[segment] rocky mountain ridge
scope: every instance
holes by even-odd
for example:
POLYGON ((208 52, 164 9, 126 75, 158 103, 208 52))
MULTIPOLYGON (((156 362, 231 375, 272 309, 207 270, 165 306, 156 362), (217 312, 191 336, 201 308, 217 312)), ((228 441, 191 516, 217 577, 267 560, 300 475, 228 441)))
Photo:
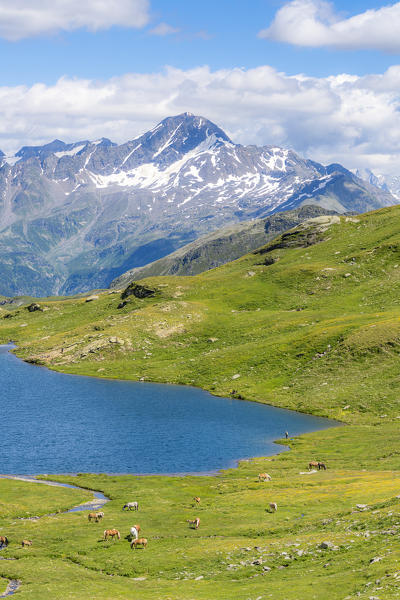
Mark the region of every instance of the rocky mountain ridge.
POLYGON ((126 271, 162 257, 205 234, 227 225, 310 204, 318 205, 341 213, 349 211, 360 212, 394 204, 395 200, 389 192, 363 181, 340 165, 325 166, 302 158, 292 151, 272 146, 259 147, 236 144, 216 125, 202 117, 186 113, 164 120, 151 130, 124 144, 118 145, 105 138, 92 142, 86 140, 70 144, 57 140, 42 146, 23 148, 12 157, 0 153, 0 294, 9 295, 23 294, 42 295, 75 293, 106 286, 116 277, 126 271))

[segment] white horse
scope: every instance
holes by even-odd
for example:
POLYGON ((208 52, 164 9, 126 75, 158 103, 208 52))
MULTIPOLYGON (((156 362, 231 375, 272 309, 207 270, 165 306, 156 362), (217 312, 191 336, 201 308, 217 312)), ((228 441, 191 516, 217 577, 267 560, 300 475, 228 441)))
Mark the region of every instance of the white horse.
POLYGON ((133 526, 133 527, 130 528, 130 532, 132 539, 138 539, 139 535, 138 533, 139 533, 137 528, 133 526))
POLYGON ((273 502, 271 502, 270 504, 269 502, 269 507, 271 512, 276 512, 278 508, 277 503, 273 502))
POLYGON ((124 503, 123 510, 127 509, 130 510, 138 510, 138 502, 136 501, 132 502, 129 502, 125 504, 124 503))

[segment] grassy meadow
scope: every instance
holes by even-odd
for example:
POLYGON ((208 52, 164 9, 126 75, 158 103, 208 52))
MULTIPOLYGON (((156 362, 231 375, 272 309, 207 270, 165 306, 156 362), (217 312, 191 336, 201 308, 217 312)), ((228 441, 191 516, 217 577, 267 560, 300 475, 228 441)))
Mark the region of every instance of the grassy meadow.
POLYGON ((241 462, 237 468, 209 477, 146 477, 97 475, 57 476, 51 478, 102 491, 112 500, 104 506, 104 521, 89 524, 85 512, 52 515, 34 521, 20 520, 29 513, 40 515, 57 512, 86 500, 89 492, 46 487, 38 484, 0 480, 0 535, 7 535, 11 544, 0 552, 0 566, 0 576, 22 581, 16 596, 30 598, 205 600, 301 600, 326 597, 334 600, 399 598, 400 564, 400 389, 400 206, 354 217, 323 217, 303 225, 261 250, 214 270, 192 277, 155 277, 139 282, 156 293, 142 300, 131 296, 121 309, 121 291, 99 291, 89 303, 85 298, 38 300, 42 311, 29 312, 26 307, 0 307, 0 342, 15 340, 19 357, 63 372, 104 377, 195 385, 222 396, 233 396, 337 419, 346 425, 288 440, 292 452, 241 462), (148 542, 147 549, 131 550, 126 537, 132 524, 139 523, 148 542), (101 542, 102 531, 107 527, 120 529, 122 536, 119 542, 101 542), (329 469, 308 475, 307 467, 310 460, 325 461, 329 469), (139 513, 122 512, 123 503, 138 499, 139 513), (202 520, 198 530, 190 529, 186 521, 197 516, 202 520), (272 476, 272 482, 258 483, 257 474, 266 471, 272 476), (22 538, 33 539, 32 548, 20 548, 22 538), (268 511, 269 502, 278 502, 278 512, 268 511), (200 506, 193 506, 194 495, 202 497, 200 506), (327 550, 319 546, 329 541, 327 550))

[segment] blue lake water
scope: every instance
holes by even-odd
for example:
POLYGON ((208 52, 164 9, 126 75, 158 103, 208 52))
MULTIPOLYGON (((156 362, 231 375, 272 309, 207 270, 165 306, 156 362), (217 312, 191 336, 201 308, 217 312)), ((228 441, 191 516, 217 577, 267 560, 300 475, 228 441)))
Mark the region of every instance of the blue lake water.
POLYGON ((268 455, 282 451, 282 447, 274 444, 273 440, 283 437, 286 430, 292 435, 323 429, 335 425, 332 421, 254 403, 215 397, 204 391, 188 387, 98 379, 61 374, 23 362, 8 352, 10 347, 0 345, 0 383, 1 439, 0 472, 10 474, 66 473, 72 472, 147 473, 169 473, 208 472, 234 465, 237 459, 268 455))

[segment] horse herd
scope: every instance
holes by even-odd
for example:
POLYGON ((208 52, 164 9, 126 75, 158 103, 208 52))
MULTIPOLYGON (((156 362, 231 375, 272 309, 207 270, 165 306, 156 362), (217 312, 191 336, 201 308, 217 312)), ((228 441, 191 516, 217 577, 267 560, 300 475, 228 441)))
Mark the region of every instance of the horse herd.
MULTIPOLYGON (((147 539, 139 536, 141 529, 140 525, 136 524, 131 527, 129 536, 131 549, 137 549, 140 545, 144 550, 148 543, 147 539)), ((120 540, 121 535, 118 529, 104 529, 102 540, 106 541, 110 538, 120 540)), ((102 520, 106 514, 102 511, 90 512, 88 515, 88 521, 97 523, 102 520)), ((326 463, 318 461, 310 461, 308 467, 309 471, 314 469, 323 470, 327 469, 326 463)), ((124 503, 122 510, 139 511, 139 505, 137 501, 124 503)), ((200 518, 196 518, 187 520, 189 527, 197 530, 200 525, 200 518)), ((260 473, 258 476, 258 481, 261 482, 271 481, 271 476, 267 473, 260 473)), ((0 550, 8 546, 10 540, 5 536, 0 536, 0 550)), ((269 502, 269 512, 276 512, 278 508, 277 502, 269 502)), ((21 543, 23 548, 32 546, 32 540, 23 539, 21 543)), ((196 496, 193 499, 195 504, 192 506, 199 505, 201 501, 200 497, 196 496)))
MULTIPOLYGON (((311 469, 325 470, 327 469, 326 464, 322 462, 318 461, 310 461, 308 467, 309 471, 313 470, 311 469)), ((258 481, 261 482, 271 481, 272 480, 271 476, 267 473, 260 473, 258 476, 258 481)), ((275 502, 270 502, 269 505, 269 512, 276 512, 278 507, 277 503, 275 502)))
MULTIPOLYGON (((140 545, 144 550, 148 543, 147 538, 139 537, 139 535, 141 528, 139 524, 135 524, 130 529, 130 545, 131 549, 135 548, 136 550, 140 545)), ((102 539, 106 541, 110 538, 113 540, 121 540, 121 535, 119 529, 107 529, 104 530, 102 539)), ((99 522, 104 516, 104 511, 92 512, 88 514, 88 522, 99 522)), ((123 505, 122 510, 137 511, 139 510, 139 505, 137 501, 129 502, 123 505)), ((190 528, 198 529, 200 524, 200 518, 196 517, 194 520, 187 519, 190 528)), ((195 504, 199 505, 201 501, 201 497, 195 496, 193 499, 195 504)))

